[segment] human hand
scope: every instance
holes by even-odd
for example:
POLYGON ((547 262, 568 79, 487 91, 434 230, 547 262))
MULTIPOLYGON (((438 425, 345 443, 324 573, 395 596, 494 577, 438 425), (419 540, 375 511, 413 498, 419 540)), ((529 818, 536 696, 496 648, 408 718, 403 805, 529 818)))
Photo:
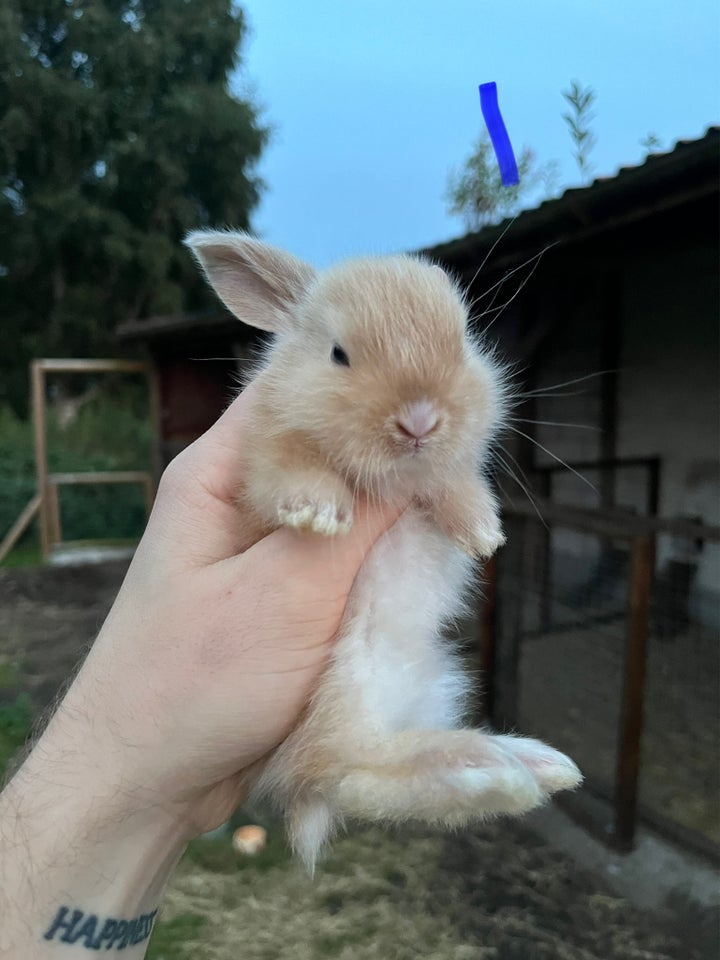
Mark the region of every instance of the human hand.
POLYGON ((280 742, 293 726, 328 659, 354 578, 372 543, 397 517, 393 509, 360 504, 351 533, 332 540, 279 529, 256 544, 246 542, 236 498, 241 479, 239 454, 249 424, 253 387, 236 400, 210 431, 181 454, 165 471, 149 523, 116 601, 92 649, 43 736, 0 801, 11 812, 21 811, 32 854, 39 847, 43 862, 54 865, 39 886, 33 875, 24 877, 51 913, 59 901, 53 890, 60 879, 86 909, 131 911, 155 907, 166 878, 188 839, 224 821, 242 799, 242 771, 280 742), (60 838, 48 818, 49 804, 55 821, 64 818, 69 827, 60 838), (107 876, 107 861, 114 863, 112 877, 107 876), (75 848, 68 867, 68 842, 75 848))
POLYGON ((98 753, 113 764, 112 753, 121 752, 125 778, 142 785, 145 798, 152 802, 180 802, 191 834, 212 827, 229 814, 240 799, 238 784, 242 770, 276 745, 290 731, 326 662, 357 570, 373 541, 396 517, 392 510, 363 506, 349 535, 331 539, 278 530, 255 545, 244 542, 243 519, 237 506, 241 450, 252 400, 251 387, 207 434, 182 453, 166 470, 148 528, 112 611, 68 699, 70 705, 79 697, 92 707, 98 729, 98 753), (112 723, 122 736, 115 739, 106 728, 112 723))

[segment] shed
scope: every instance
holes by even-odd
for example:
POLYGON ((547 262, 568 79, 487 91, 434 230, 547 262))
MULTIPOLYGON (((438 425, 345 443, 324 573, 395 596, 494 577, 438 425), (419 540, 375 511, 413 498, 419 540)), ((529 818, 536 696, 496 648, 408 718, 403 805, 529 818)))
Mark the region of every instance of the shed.
POLYGON ((717 740, 720 604, 720 432, 719 164, 720 128, 712 126, 699 140, 678 142, 673 149, 564 194, 499 225, 423 251, 458 276, 470 292, 477 331, 497 343, 516 371, 517 401, 498 459, 497 479, 504 492, 507 543, 487 573, 480 635, 487 707, 495 724, 546 738, 575 758, 586 776, 587 789, 566 801, 583 821, 621 847, 631 846, 637 814, 681 842, 717 857, 719 840, 717 740))
MULTIPOLYGON (((515 371, 516 405, 497 459, 497 479, 504 493, 508 542, 484 573, 484 601, 478 625, 487 714, 497 724, 546 738, 577 759, 589 783, 575 811, 604 836, 625 847, 631 844, 637 812, 663 830, 705 852, 720 840, 717 799, 718 628, 720 624, 719 301, 718 269, 720 127, 710 127, 706 134, 558 197, 505 222, 421 252, 452 271, 468 289, 477 333, 496 343, 515 371)), ((251 358, 259 336, 221 310, 201 315, 130 320, 117 328, 120 341, 143 345, 157 366, 160 387, 162 458, 165 462, 211 425, 236 390, 238 372, 251 358)))
MULTIPOLYGON (((720 391, 720 305, 718 277, 720 222, 720 127, 711 127, 701 140, 679 142, 670 152, 652 154, 639 166, 622 168, 614 177, 602 178, 521 214, 518 218, 424 251, 459 276, 476 302, 476 327, 498 342, 504 355, 517 366, 518 402, 508 442, 507 467, 537 494, 569 506, 614 509, 714 525, 720 524, 720 391), (559 461, 567 463, 589 482, 583 482, 559 461)), ((708 543, 699 559, 694 599, 702 618, 720 623, 717 589, 720 584, 720 548, 708 543)), ((673 543, 661 543, 661 560, 696 549, 690 542, 673 543)), ((565 537, 568 555, 573 554, 573 537, 565 537)))

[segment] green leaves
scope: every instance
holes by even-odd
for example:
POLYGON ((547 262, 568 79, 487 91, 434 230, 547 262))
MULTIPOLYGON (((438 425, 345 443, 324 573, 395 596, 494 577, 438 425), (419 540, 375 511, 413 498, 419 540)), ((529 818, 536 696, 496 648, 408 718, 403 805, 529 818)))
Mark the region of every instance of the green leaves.
POLYGON ((572 81, 567 91, 562 91, 562 95, 571 108, 570 112, 563 113, 562 117, 568 127, 571 138, 575 148, 574 156, 581 174, 585 180, 589 179, 592 172, 592 166, 589 160, 590 152, 596 144, 596 138, 590 128, 590 123, 595 117, 592 107, 596 100, 596 94, 592 87, 583 88, 578 81, 572 81))
POLYGON ((451 173, 446 192, 450 213, 462 216, 470 229, 478 229, 515 213, 523 201, 538 185, 543 184, 547 193, 552 189, 557 174, 556 165, 551 162, 538 166, 534 152, 528 147, 523 148, 517 159, 519 176, 519 184, 509 187, 503 186, 491 143, 487 134, 483 134, 476 143, 473 150, 460 171, 451 173))
POLYGON ((253 171, 267 138, 254 103, 231 96, 227 80, 237 65, 245 31, 243 14, 232 0, 5 0, 0 11, 0 312, 3 340, 13 342, 12 361, 0 351, 0 401, 10 400, 16 410, 24 410, 27 391, 27 364, 33 353, 91 355, 113 352, 112 329, 123 319, 169 310, 196 309, 208 295, 179 240, 188 229, 211 223, 230 223, 246 229, 263 186, 253 171))
MULTIPOLYGON (((503 187, 488 135, 484 134, 476 143, 472 152, 459 172, 450 172, 446 194, 450 213, 462 216, 470 229, 479 229, 516 213, 534 192, 540 187, 536 200, 550 196, 556 191, 559 178, 559 163, 553 160, 538 165, 534 152, 525 146, 518 159, 519 185, 511 187, 503 187)), ((568 89, 561 94, 570 108, 561 115, 568 128, 574 147, 574 156, 584 180, 589 180, 593 170, 589 157, 597 141, 590 125, 595 117, 593 110, 597 97, 592 87, 584 87, 577 81, 572 81, 568 89)), ((650 133, 643 145, 649 151, 656 148, 659 141, 650 133)))

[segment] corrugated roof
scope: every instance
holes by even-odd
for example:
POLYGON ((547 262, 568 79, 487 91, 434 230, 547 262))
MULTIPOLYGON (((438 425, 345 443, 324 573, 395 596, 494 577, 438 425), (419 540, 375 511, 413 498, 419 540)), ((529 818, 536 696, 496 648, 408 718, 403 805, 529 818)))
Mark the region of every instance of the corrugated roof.
MULTIPOLYGON (((597 232, 697 197, 710 195, 719 189, 720 126, 710 126, 702 138, 694 140, 679 140, 669 151, 652 153, 640 164, 621 167, 614 176, 598 177, 588 186, 568 188, 560 197, 547 200, 517 216, 504 244, 503 257, 494 257, 494 265, 497 270, 522 256, 529 246, 535 252, 548 243, 566 241, 597 232)), ((128 320, 115 328, 118 338, 125 341, 155 339, 161 336, 191 332, 219 333, 238 327, 237 322, 227 313, 214 311, 201 314, 128 320)), ((512 218, 508 218, 500 223, 418 252, 450 264, 456 272, 462 274, 464 265, 474 271, 479 253, 486 251, 504 231, 512 218)))
MULTIPOLYGON (((534 208, 521 212, 516 218, 506 242, 506 253, 532 244, 537 248, 538 243, 574 239, 579 235, 594 233, 683 202, 718 191, 720 180, 720 126, 709 126, 702 138, 691 140, 680 140, 668 151, 650 153, 642 163, 621 167, 615 175, 595 178, 588 186, 568 188, 560 197, 546 200, 534 208)), ((507 218, 502 222, 420 251, 428 256, 451 263, 461 268, 463 260, 492 245, 513 219, 507 218)))
POLYGON ((154 339, 161 335, 181 334, 187 332, 223 333, 238 327, 238 321, 227 311, 209 310, 202 312, 186 314, 153 316, 143 319, 133 319, 125 321, 116 327, 115 334, 119 340, 128 341, 147 339, 154 339))

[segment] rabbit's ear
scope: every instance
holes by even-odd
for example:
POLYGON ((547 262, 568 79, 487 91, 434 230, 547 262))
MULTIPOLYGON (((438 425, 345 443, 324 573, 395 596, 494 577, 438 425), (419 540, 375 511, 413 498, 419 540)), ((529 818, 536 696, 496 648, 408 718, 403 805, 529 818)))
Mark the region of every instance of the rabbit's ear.
POLYGON ((287 253, 262 242, 243 232, 217 231, 194 231, 185 238, 184 243, 193 252, 215 292, 234 315, 251 326, 268 331, 277 332, 288 328, 292 321, 293 307, 301 298, 316 276, 311 266, 287 253))

